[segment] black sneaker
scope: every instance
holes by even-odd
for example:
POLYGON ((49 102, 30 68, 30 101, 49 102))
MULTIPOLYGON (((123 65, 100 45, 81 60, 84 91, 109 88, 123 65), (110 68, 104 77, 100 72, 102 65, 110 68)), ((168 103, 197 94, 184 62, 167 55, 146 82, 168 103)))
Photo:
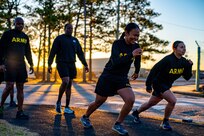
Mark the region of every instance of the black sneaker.
POLYGON ((141 122, 140 117, 139 119, 139 114, 137 110, 133 111, 132 114, 133 118, 134 116, 134 120, 133 120, 135 123, 140 124, 141 122))
POLYGON ((3 118, 3 113, 4 107, 2 106, 0 106, 0 118, 3 118))
POLYGON ((17 119, 29 119, 29 116, 26 114, 21 110, 22 111, 17 111, 16 118, 17 119))
POLYGON ((83 115, 80 119, 80 120, 82 124, 85 128, 91 128, 92 126, 92 125, 88 117, 86 117, 83 115))
POLYGON ((128 135, 128 131, 126 129, 125 130, 121 124, 116 124, 112 127, 112 131, 113 130, 120 134, 121 135, 128 135))
POLYGON ((15 101, 11 101, 9 105, 11 107, 17 107, 17 103, 16 105, 15 101))
POLYGON ((56 112, 61 113, 61 102, 57 102, 55 108, 56 112))
POLYGON ((164 130, 168 130, 171 131, 172 129, 168 121, 163 121, 160 126, 160 128, 164 130))

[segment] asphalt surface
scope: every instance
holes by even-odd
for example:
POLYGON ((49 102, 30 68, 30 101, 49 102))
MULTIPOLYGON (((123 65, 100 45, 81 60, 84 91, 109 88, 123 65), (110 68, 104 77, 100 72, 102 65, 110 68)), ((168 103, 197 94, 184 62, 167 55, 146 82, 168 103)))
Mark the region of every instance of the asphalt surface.
MULTIPOLYGON (((94 112, 90 119, 94 127, 90 129, 85 129, 80 122, 80 118, 85 112, 85 110, 80 108, 70 107, 75 111, 75 115, 57 114, 54 109, 54 106, 44 105, 24 105, 24 109, 30 116, 30 120, 23 120, 15 119, 16 111, 18 109, 6 106, 4 113, 3 119, 7 121, 11 124, 27 128, 32 132, 36 132, 42 136, 118 136, 118 134, 111 129, 118 115, 119 114, 106 112, 98 111, 94 112)), ((195 124, 179 122, 171 121, 171 125, 174 131, 165 131, 160 129, 159 126, 162 120, 155 120, 147 118, 142 118, 142 124, 135 124, 130 115, 126 117, 124 122, 124 126, 128 131, 130 136, 170 136, 193 136, 191 135, 199 136, 203 136, 204 130, 204 126, 195 124)))

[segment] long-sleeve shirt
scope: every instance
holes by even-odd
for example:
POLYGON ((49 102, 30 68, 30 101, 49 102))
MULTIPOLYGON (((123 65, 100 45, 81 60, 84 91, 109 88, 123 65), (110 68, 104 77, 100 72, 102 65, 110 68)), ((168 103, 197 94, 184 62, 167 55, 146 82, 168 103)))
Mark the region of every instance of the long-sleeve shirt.
POLYGON ((72 36, 68 36, 64 34, 61 35, 57 36, 54 41, 52 46, 48 60, 48 64, 50 67, 52 63, 55 56, 56 54, 56 63, 61 62, 71 63, 75 63, 76 61, 76 53, 79 59, 82 63, 84 66, 88 66, 87 65, 82 48, 79 42, 76 38, 72 36))
POLYGON ((168 55, 161 60, 157 63, 154 65, 149 74, 147 78, 146 83, 147 90, 151 90, 152 88, 152 84, 156 83, 165 86, 166 88, 170 88, 175 80, 179 78, 181 76, 183 76, 184 79, 188 80, 191 78, 192 74, 192 65, 183 57, 182 56, 179 60, 173 53, 169 55, 168 55))
POLYGON ((140 70, 140 68, 141 56, 139 56, 133 57, 132 52, 136 49, 141 47, 136 43, 132 45, 127 45, 125 41, 125 39, 115 40, 112 46, 112 48, 111 55, 109 60, 105 66, 104 70, 102 74, 104 75, 108 74, 114 76, 120 77, 123 78, 127 78, 128 74, 129 71, 132 63, 134 60, 135 73, 138 74, 140 70))
POLYGON ((2 64, 7 62, 18 63, 25 63, 24 58, 25 56, 30 66, 33 66, 32 56, 30 47, 29 40, 28 36, 23 32, 13 29, 11 30, 5 31, 2 36, 0 42, 0 63, 2 63, 2 64))

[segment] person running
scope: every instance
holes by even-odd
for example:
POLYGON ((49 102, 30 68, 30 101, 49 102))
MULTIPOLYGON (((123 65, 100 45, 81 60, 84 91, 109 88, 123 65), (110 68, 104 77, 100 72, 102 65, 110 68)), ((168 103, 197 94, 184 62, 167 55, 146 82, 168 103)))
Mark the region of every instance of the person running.
POLYGON ((82 124, 85 128, 89 128, 93 126, 92 125, 89 119, 90 115, 106 101, 109 96, 113 96, 117 94, 121 96, 125 103, 122 108, 120 113, 112 129, 122 135, 126 135, 129 133, 128 132, 121 124, 132 108, 133 105, 135 101, 135 97, 128 78, 128 73, 130 69, 132 62, 134 61, 135 70, 133 76, 132 74, 132 79, 135 80, 138 76, 139 71, 140 69, 141 55, 142 51, 140 47, 136 42, 137 40, 138 42, 139 34, 140 30, 138 25, 134 23, 129 23, 125 28, 125 30, 119 40, 114 41, 113 45, 112 46, 111 56, 98 80, 95 90, 96 96, 95 101, 91 103, 90 104, 86 112, 81 118, 80 120, 82 124))
POLYGON ((77 73, 75 64, 76 60, 76 55, 77 55, 82 64, 85 66, 85 72, 89 72, 89 69, 85 59, 84 52, 83 54, 82 48, 77 38, 73 37, 72 34, 73 30, 73 26, 70 24, 65 24, 64 28, 65 34, 60 35, 56 37, 53 43, 48 60, 48 72, 51 73, 52 71, 52 67, 51 67, 54 58, 56 54, 56 58, 57 68, 59 74, 62 81, 61 85, 59 89, 58 99, 57 100, 55 110, 56 108, 56 112, 61 113, 61 101, 64 91, 66 94, 66 103, 64 111, 64 113, 68 114, 72 114, 75 112, 74 111, 70 109, 69 104, 70 104, 71 90, 72 82, 74 78, 76 78, 77 73))
POLYGON ((30 66, 30 73, 34 72, 33 68, 33 64, 29 40, 28 36, 23 32, 22 31, 24 27, 24 20, 20 17, 16 17, 14 20, 14 24, 15 28, 11 30, 4 32, 1 38, 1 55, 1 60, 3 60, 3 64, 5 68, 4 71, 4 78, 6 82, 6 86, 2 94, 0 106, 0 114, 4 115, 3 114, 3 106, 9 94, 12 90, 14 86, 14 82, 16 82, 17 94, 18 106, 18 110, 16 116, 17 119, 29 119, 28 115, 24 113, 23 108, 24 94, 23 90, 24 86, 24 83, 27 82, 27 75, 26 66, 24 58, 25 56, 30 66))
POLYGON ((151 97, 150 97, 149 101, 141 105, 138 109, 134 110, 132 114, 134 117, 134 122, 137 123, 141 123, 139 116, 140 113, 146 110, 160 102, 163 98, 164 99, 168 102, 166 106, 164 114, 164 118, 160 126, 161 129, 168 130, 172 130, 172 129, 169 123, 169 118, 175 106, 176 102, 176 98, 170 89, 172 86, 173 82, 181 76, 183 76, 184 79, 188 80, 191 78, 192 74, 192 66, 193 64, 191 60, 188 60, 182 56, 186 53, 186 49, 185 45, 183 41, 175 41, 173 44, 172 49, 173 47, 173 53, 170 54, 165 57, 153 66, 146 80, 146 92, 151 93, 153 87, 153 92, 151 97))

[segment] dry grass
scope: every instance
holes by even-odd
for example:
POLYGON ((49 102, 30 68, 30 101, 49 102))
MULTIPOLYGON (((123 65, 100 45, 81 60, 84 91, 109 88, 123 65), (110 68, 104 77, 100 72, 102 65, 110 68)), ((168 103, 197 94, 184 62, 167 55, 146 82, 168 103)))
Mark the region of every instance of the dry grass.
POLYGON ((0 120, 0 130, 1 134, 0 135, 3 136, 39 136, 39 134, 37 133, 31 132, 27 129, 22 127, 15 126, 8 123, 8 122, 4 120, 0 120))

